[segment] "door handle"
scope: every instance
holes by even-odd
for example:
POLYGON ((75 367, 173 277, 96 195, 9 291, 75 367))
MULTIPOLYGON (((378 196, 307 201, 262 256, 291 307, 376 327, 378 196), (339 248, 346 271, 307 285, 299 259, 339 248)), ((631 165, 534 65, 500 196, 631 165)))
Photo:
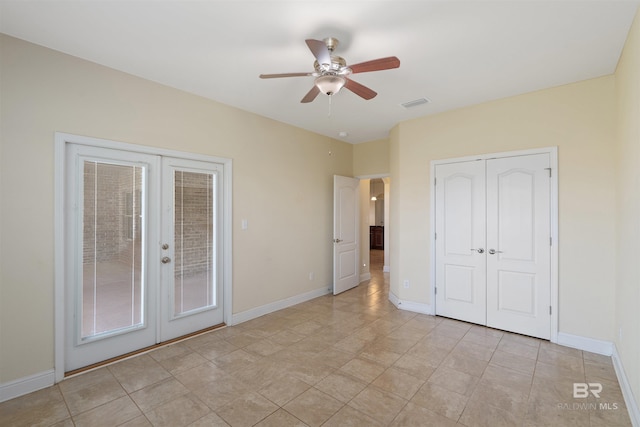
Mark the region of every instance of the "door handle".
POLYGON ((164 264, 170 263, 169 262, 172 260, 168 257, 166 256, 161 259, 161 262, 164 264))
POLYGON ((338 239, 334 239, 335 244, 336 243, 339 243, 343 241, 344 240, 338 239))
POLYGON ((489 249, 488 253, 493 255, 494 254, 499 253, 503 253, 503 251, 501 251, 493 249, 489 249))
POLYGON ((484 253, 484 249, 483 248, 479 248, 475 249, 473 248, 469 250, 474 251, 476 251, 481 254, 484 253))

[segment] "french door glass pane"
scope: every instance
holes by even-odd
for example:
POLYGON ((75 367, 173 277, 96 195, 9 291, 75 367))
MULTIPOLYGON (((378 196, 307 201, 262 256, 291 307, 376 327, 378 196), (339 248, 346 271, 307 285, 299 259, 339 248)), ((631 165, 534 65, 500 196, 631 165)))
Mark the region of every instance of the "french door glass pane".
POLYGON ((81 337, 85 339, 115 331, 139 326, 143 324, 144 314, 143 248, 144 236, 142 219, 144 194, 143 189, 144 167, 121 165, 84 160, 83 181, 83 233, 81 310, 82 314, 81 337))
POLYGON ((191 311, 204 309, 216 305, 215 242, 215 175, 211 173, 198 173, 179 170, 174 170, 174 299, 174 316, 178 316, 191 311))

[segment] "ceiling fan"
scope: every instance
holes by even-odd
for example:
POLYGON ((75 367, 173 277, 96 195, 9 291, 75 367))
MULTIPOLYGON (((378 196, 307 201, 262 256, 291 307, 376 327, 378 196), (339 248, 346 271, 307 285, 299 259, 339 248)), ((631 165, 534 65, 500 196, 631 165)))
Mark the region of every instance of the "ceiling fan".
POLYGON ((335 38, 330 37, 323 40, 306 39, 306 43, 316 59, 314 63, 315 72, 302 73, 260 74, 261 79, 275 78, 311 76, 315 77, 314 85, 308 93, 302 98, 301 103, 310 103, 321 93, 331 96, 339 92, 344 87, 359 96, 367 100, 374 98, 378 93, 348 77, 352 74, 398 68, 400 64, 399 59, 394 56, 377 59, 348 66, 342 57, 332 54, 340 42, 335 38))

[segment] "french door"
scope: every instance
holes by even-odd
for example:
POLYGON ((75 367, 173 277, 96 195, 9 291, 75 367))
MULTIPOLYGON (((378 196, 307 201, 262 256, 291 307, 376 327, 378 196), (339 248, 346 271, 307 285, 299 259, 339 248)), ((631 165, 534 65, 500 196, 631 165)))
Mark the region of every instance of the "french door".
POLYGON ((436 221, 436 274, 436 314, 546 339, 550 339, 551 257, 550 163, 549 154, 543 153, 436 165, 436 221))
POLYGON ((143 348, 223 322, 221 254, 222 206, 222 164, 77 144, 66 144, 65 209, 65 372, 143 348))
POLYGON ((162 157, 162 201, 161 274, 162 282, 160 341, 164 341, 215 325, 223 323, 222 296, 221 257, 220 231, 222 227, 221 202, 222 174, 220 165, 204 162, 176 158, 162 157))

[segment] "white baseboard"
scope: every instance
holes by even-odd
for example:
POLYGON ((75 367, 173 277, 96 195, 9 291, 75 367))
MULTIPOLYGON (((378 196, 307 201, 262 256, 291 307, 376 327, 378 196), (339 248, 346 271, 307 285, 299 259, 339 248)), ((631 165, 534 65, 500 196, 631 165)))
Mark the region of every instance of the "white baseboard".
POLYGON ((640 409, 634 396, 619 355, 615 343, 612 346, 612 360, 614 367, 628 411, 632 425, 635 427, 640 427, 640 409))
POLYGON ((557 339, 557 344, 595 353, 607 356, 611 356, 616 375, 622 391, 633 427, 640 427, 640 411, 627 377, 621 360, 614 343, 607 341, 600 340, 558 332, 557 339))
POLYGON ((433 309, 431 305, 401 300, 394 294, 391 292, 389 292, 389 299, 392 304, 397 308, 403 310, 424 314, 433 315, 433 309))
POLYGON ((612 356, 614 346, 612 342, 606 341, 560 332, 557 333, 557 344, 607 356, 612 356))
POLYGON ((365 273, 361 273, 359 277, 359 283, 361 283, 364 281, 370 280, 371 278, 371 273, 369 272, 365 273))
POLYGON ((236 325, 285 308, 331 293, 331 286, 326 286, 321 288, 298 295, 280 300, 242 312, 238 313, 232 315, 232 325, 236 325))
POLYGON ((393 292, 389 291, 389 296, 388 298, 391 303, 397 308, 398 308, 398 305, 399 299, 393 292))
POLYGON ((400 309, 408 311, 415 312, 423 314, 434 315, 431 305, 419 303, 408 301, 399 300, 397 307, 400 309))
POLYGON ((54 370, 52 369, 39 373, 35 374, 12 381, 6 383, 0 384, 0 403, 47 387, 54 385, 55 381, 54 370))

